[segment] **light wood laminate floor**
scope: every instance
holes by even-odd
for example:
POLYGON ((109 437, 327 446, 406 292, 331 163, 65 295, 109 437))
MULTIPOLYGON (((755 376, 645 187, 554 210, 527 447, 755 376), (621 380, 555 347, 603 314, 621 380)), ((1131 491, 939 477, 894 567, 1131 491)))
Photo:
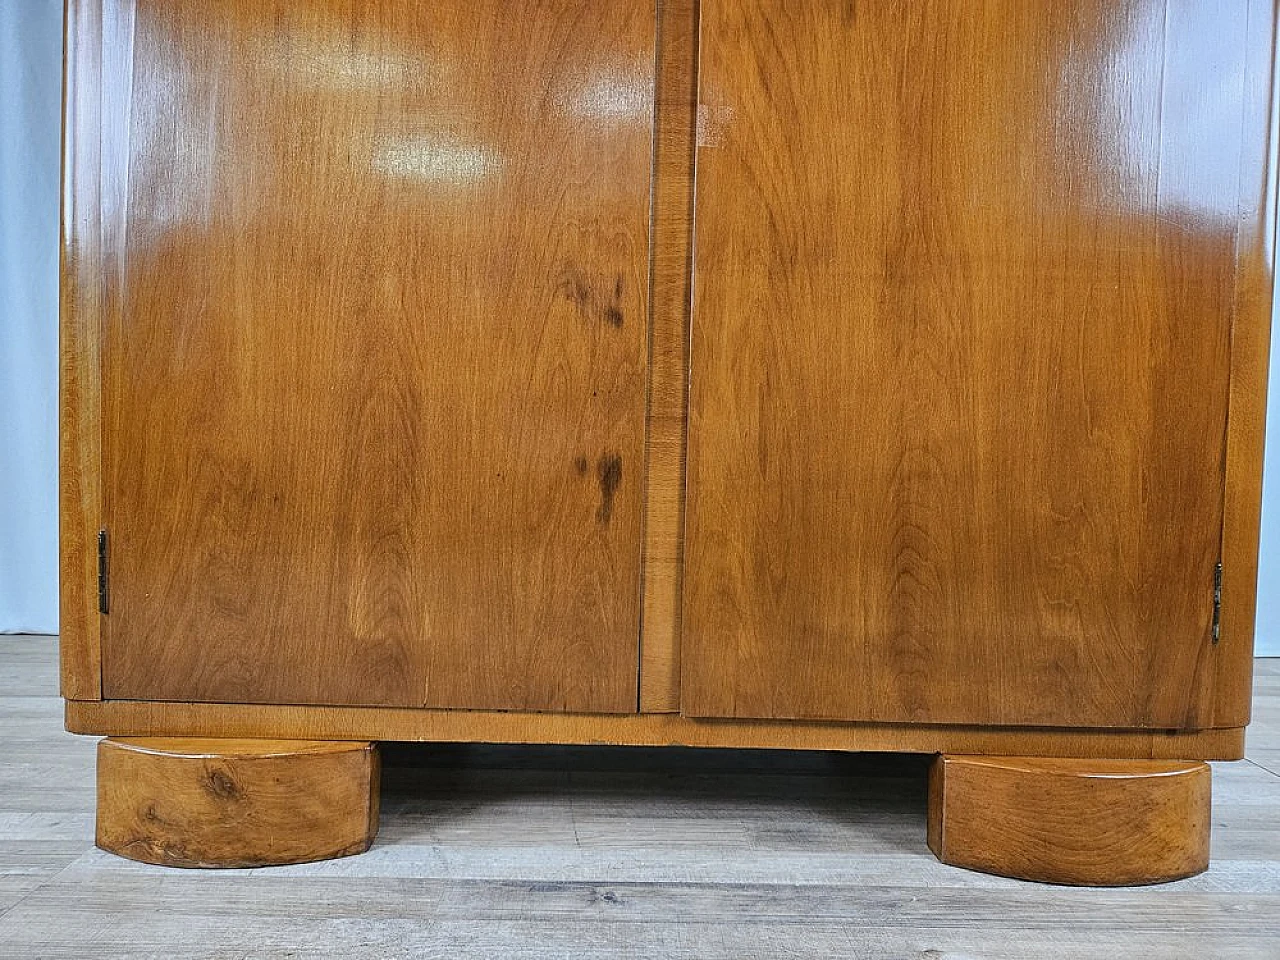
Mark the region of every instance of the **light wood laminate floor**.
POLYGON ((1213 864, 1206 875, 1158 887, 1114 890, 1060 888, 999 879, 941 866, 925 846, 925 763, 924 758, 599 749, 396 747, 387 749, 381 834, 371 852, 341 861, 252 871, 180 871, 127 862, 93 848, 94 740, 63 733, 53 639, 0 636, 0 958, 122 957, 707 958, 1184 958, 1280 958, 1280 660, 1259 660, 1247 761, 1214 765, 1213 864))

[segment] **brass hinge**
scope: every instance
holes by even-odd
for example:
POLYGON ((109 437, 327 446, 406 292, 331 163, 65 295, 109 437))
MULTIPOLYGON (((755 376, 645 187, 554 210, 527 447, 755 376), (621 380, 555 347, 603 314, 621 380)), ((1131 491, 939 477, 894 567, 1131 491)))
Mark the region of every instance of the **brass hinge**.
POLYGON ((1221 626, 1222 591, 1223 579, 1223 565, 1220 561, 1215 567, 1213 595, 1213 612, 1211 634, 1212 643, 1216 645, 1220 641, 1221 626))
POLYGON ((109 611, 108 551, 108 537, 106 529, 101 529, 98 534, 98 607, 100 614, 106 615, 109 611))

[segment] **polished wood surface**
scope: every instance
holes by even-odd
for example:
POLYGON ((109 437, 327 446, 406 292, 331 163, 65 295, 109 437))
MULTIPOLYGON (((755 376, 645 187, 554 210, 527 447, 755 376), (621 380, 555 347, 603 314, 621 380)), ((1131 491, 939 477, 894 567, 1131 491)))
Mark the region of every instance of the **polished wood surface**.
MULTIPOLYGON (((1247 692, 1238 672, 1217 688, 1211 628, 1214 569, 1220 555, 1233 312, 1245 287, 1249 391, 1256 395, 1263 299, 1258 268, 1265 219, 1258 189, 1267 106, 1254 90, 1242 111, 1238 93, 1271 44, 1270 16, 1244 0, 1205 4, 1102 0, 1047 3, 1006 0, 975 9, 941 1, 865 4, 703 1, 681 707, 691 715, 992 724, 1194 728, 1239 715, 1247 692)), ((1258 473, 1253 431, 1242 430, 1243 458, 1258 473)), ((1228 572, 1243 591, 1249 571, 1228 572)))
POLYGON ((939 756, 930 773, 928 835, 929 848, 945 863, 993 874, 1059 884, 1109 886, 1149 884, 1183 878, 1203 872, 1209 866, 1211 774, 1208 764, 1192 762, 939 756))
POLYGON ((327 743, 283 740, 163 739, 105 739, 98 744, 97 846, 133 860, 178 867, 249 867, 307 862, 361 853, 371 845, 378 826, 379 769, 377 748, 368 743, 327 743))
POLYGON ((1240 0, 1213 7, 1121 0, 998 5, 964 18, 940 1, 859 6, 708 2, 663 2, 554 0, 511 20, 500 0, 475 5, 69 0, 63 230, 62 474, 64 694, 85 701, 105 692, 120 702, 69 704, 68 721, 83 730, 343 736, 767 745, 1183 757, 1239 755, 1248 704, 1272 239, 1266 146, 1274 4, 1240 0), (682 598, 689 301, 694 288, 690 587, 682 598), (111 527, 111 615, 97 614, 95 536, 111 527), (1207 642, 1213 564, 1225 560, 1222 642, 1207 642), (743 723, 585 716, 636 709, 641 710, 743 718, 743 723), (697 278, 690 278, 694 116, 699 137, 697 278), (749 717, 870 721, 754 726, 749 717), (701 108, 694 99, 698 44, 704 48, 701 108), (1239 84, 1243 112, 1214 107, 1239 84), (460 718, 417 707, 481 707, 460 718), (1175 738, 1157 727, 1220 730, 1175 738), (263 703, 240 711, 194 700, 263 703), (563 719, 498 710, 568 711, 563 719))
POLYGON ((59 400, 59 466, 60 624, 64 639, 61 649, 61 692, 68 699, 98 699, 101 695, 101 644, 97 581, 97 535, 102 523, 101 428, 101 331, 111 277, 108 273, 111 221, 103 218, 102 177, 104 150, 115 132, 102 128, 101 115, 104 46, 101 4, 95 0, 68 0, 65 19, 60 291, 59 400))
POLYGON ((69 701, 65 713, 66 729, 81 734, 145 737, 169 736, 456 742, 463 743, 536 743, 828 750, 861 752, 950 753, 973 755, 1017 755, 1147 759, 1154 758, 1228 760, 1242 757, 1246 740, 1242 728, 1190 732, 986 727, 753 720, 696 720, 670 713, 603 715, 344 707, 322 707, 123 701, 69 701))
POLYGON ((693 0, 664 0, 659 6, 654 158, 651 288, 650 378, 640 709, 645 712, 677 712, 680 707, 680 599, 682 562, 688 363, 688 329, 690 304, 694 142, 696 127, 697 3, 693 0))
POLYGON ((105 468, 112 602, 104 640, 103 689, 109 698, 618 711, 636 710, 646 381, 648 253, 654 51, 653 6, 640 0, 556 0, 519 10, 504 2, 104 0, 107 16, 121 22, 120 75, 105 83, 103 129, 128 129, 125 160, 109 189, 125 223, 120 269, 123 305, 105 332, 105 468))
MULTIPOLYGON (((1233 726, 1250 722, 1250 690, 1257 602, 1263 463, 1275 256, 1275 172, 1268 169, 1270 138, 1260 124, 1247 128, 1241 156, 1236 296, 1232 328, 1230 401, 1226 454, 1222 552, 1224 568, 1220 641, 1212 677, 1213 726, 1233 726)), ((1274 99, 1273 49, 1261 41, 1275 35, 1277 7, 1273 0, 1250 0, 1247 34, 1253 41, 1247 47, 1242 100, 1246 116, 1263 116, 1274 99)))

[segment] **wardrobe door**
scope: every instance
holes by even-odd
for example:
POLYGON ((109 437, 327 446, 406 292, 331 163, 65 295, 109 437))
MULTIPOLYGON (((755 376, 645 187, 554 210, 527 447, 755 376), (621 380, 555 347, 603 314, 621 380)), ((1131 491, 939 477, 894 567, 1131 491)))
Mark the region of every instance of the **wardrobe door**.
POLYGON ((384 705, 617 712, 635 710, 655 10, 647 0, 433 0, 104 0, 104 217, 113 247, 104 356, 105 479, 110 595, 102 649, 106 698, 384 705))
POLYGON ((1240 97, 1269 61, 1272 11, 1268 3, 1141 0, 878 0, 870 1, 703 0, 682 695, 687 715, 1137 728, 1198 726, 1211 714, 1215 665, 1214 586, 1223 526, 1224 460, 1233 318, 1245 270, 1265 276, 1261 204, 1266 138, 1265 98, 1240 97))

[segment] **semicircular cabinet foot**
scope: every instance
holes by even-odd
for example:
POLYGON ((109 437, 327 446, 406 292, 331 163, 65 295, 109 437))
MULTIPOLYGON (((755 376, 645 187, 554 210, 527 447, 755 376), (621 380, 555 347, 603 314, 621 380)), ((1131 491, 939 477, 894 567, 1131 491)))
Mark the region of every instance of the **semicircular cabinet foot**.
POLYGON ((364 852, 371 844, 378 826, 379 760, 376 745, 368 742, 348 742, 149 738, 102 740, 98 748, 98 793, 96 843, 102 849, 133 860, 178 867, 223 868, 290 864, 335 858, 364 852))
POLYGON ((928 845, 943 863, 997 875, 1058 884, 1112 886, 1160 883, 1199 874, 1209 866, 1211 770, 1204 762, 1148 760, 1092 760, 938 755, 930 772, 928 845))

